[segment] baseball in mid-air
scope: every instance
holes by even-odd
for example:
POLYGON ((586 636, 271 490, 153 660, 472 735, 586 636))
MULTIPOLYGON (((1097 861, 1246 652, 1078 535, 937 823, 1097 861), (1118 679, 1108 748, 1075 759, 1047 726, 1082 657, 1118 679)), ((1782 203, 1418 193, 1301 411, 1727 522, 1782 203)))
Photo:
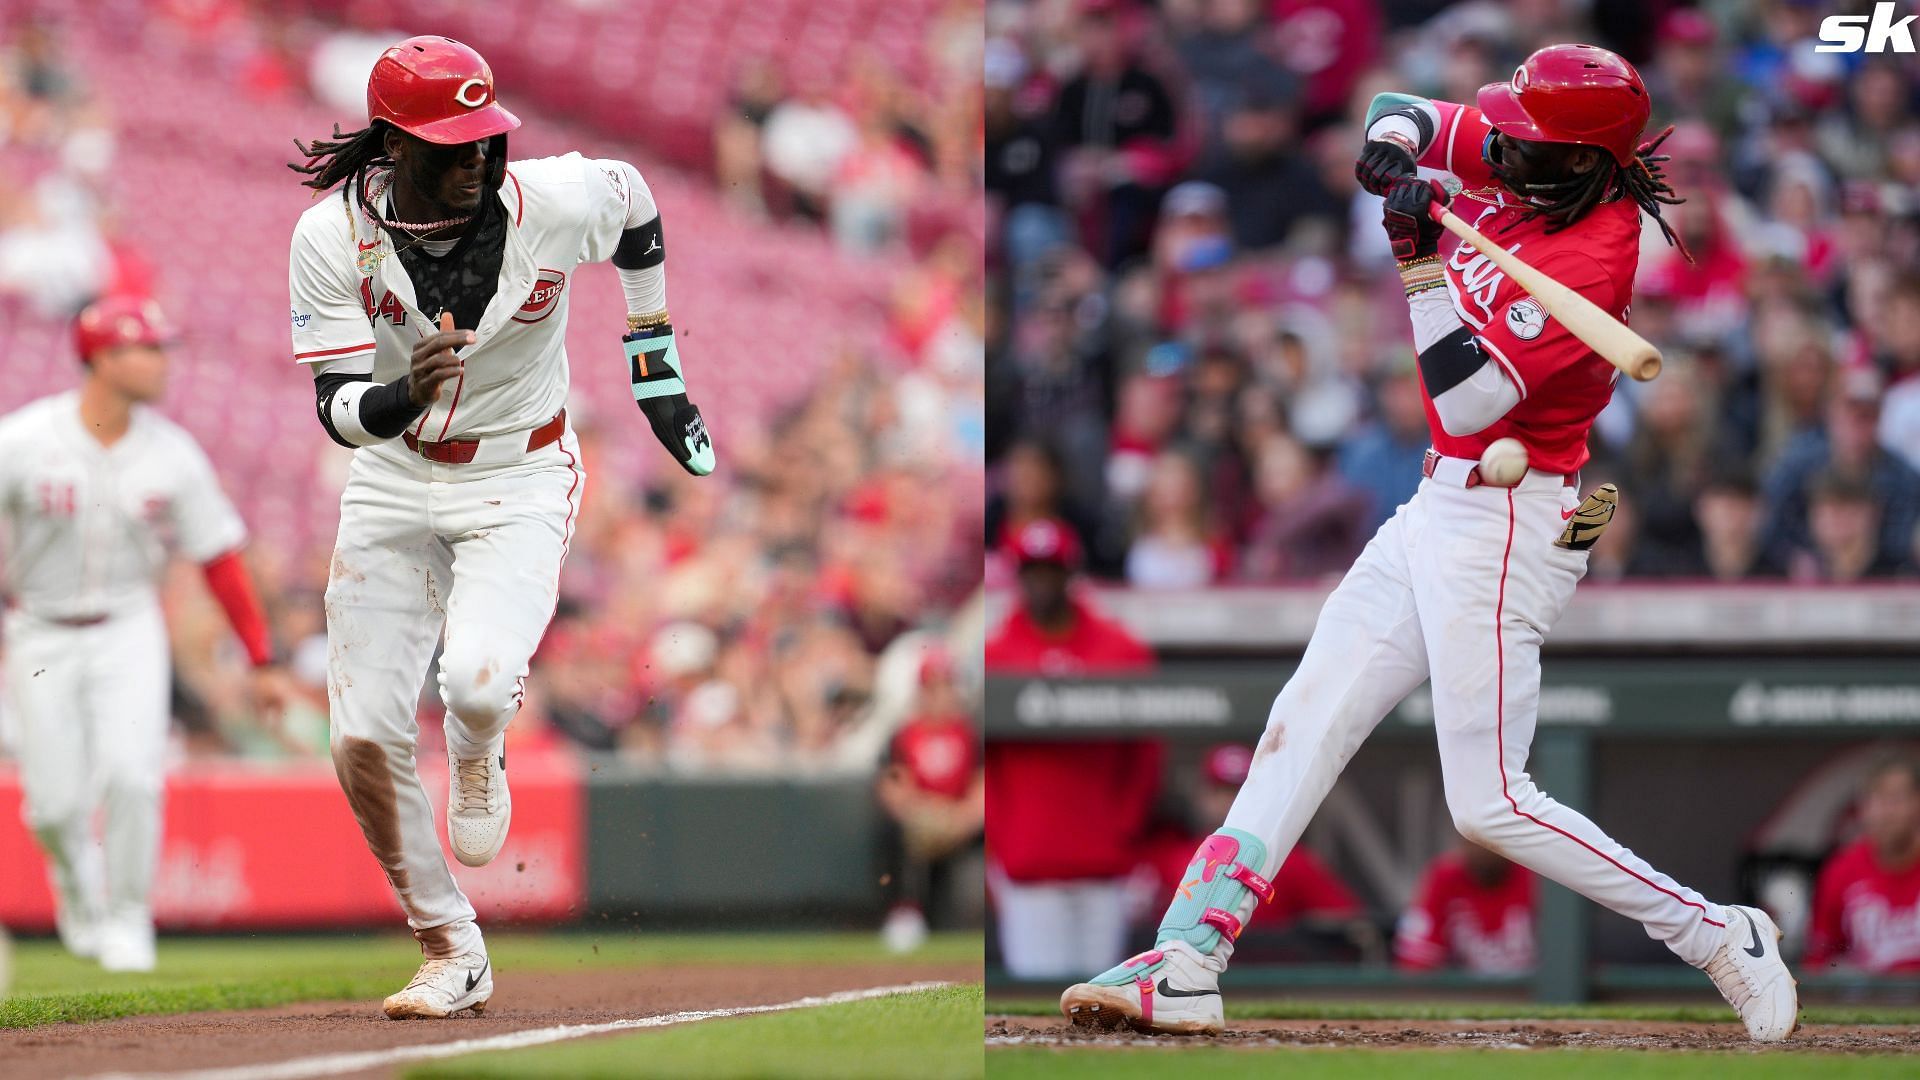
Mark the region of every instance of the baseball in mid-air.
POLYGON ((1515 486, 1524 476, 1529 466, 1528 452, 1520 441, 1511 437, 1503 437, 1492 442, 1482 454, 1478 468, 1482 482, 1489 485, 1503 487, 1515 486))

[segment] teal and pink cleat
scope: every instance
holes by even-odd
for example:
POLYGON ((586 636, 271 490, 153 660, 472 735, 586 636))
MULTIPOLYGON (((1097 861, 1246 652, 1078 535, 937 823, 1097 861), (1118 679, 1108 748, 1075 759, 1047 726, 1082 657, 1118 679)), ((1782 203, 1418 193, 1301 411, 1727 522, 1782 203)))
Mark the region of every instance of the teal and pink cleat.
POLYGON ((1196 852, 1157 933, 1156 947, 1062 993, 1061 1010, 1075 1026, 1113 1030, 1125 1025, 1143 1033, 1192 1034, 1217 1033, 1224 1027, 1219 981, 1236 939, 1258 901, 1272 899, 1272 886, 1258 871, 1265 861, 1265 847, 1251 835, 1235 829, 1223 829, 1208 837, 1196 852))

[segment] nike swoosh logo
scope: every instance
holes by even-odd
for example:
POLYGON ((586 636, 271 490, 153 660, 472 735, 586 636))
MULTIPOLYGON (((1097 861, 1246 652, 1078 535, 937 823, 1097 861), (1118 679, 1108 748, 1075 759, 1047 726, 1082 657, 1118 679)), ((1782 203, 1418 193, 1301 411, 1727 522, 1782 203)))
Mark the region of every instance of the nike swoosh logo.
POLYGON ((1570 510, 1565 510, 1561 511, 1561 516, 1563 520, 1569 520, 1578 512, 1578 508, 1570 510))
POLYGON ((1173 988, 1164 976, 1159 982, 1157 988, 1158 993, 1168 998, 1188 998, 1206 996, 1219 996, 1219 990, 1184 990, 1173 988))
POLYGON ((1742 915, 1749 928, 1751 944, 1745 948, 1745 952, 1752 957, 1759 958, 1765 956, 1765 950, 1759 936, 1757 926, 1750 917, 1742 915))
POLYGON ((474 990, 481 978, 487 971, 491 960, 483 961, 483 966, 480 970, 469 975, 467 979, 465 988, 466 992, 470 992, 474 990))
POLYGON ((498 765, 503 772, 506 768, 506 763, 504 753, 501 753, 498 757, 498 765))

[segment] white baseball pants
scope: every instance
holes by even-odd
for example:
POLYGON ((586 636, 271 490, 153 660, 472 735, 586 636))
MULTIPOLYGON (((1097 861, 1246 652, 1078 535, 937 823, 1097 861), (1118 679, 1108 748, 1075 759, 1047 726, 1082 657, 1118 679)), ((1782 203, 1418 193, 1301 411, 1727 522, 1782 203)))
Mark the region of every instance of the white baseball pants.
POLYGON ((1127 930, 1126 879, 1014 883, 995 873, 992 884, 1003 962, 1008 972, 1019 979, 1071 978, 1083 972, 1111 967, 1125 957, 1127 930))
POLYGON ((1247 780, 1224 823, 1264 839, 1269 862, 1260 872, 1271 877, 1359 745, 1402 698, 1431 676, 1434 718, 1448 809, 1460 834, 1633 920, 1691 964, 1703 964, 1722 941, 1725 911, 1650 866, 1578 813, 1551 800, 1525 772, 1539 704, 1541 642, 1585 573, 1588 554, 1554 544, 1581 497, 1558 476, 1530 473, 1516 489, 1450 486, 1429 478, 1379 531, 1325 604, 1299 668, 1276 699, 1247 780))
POLYGON ((355 451, 342 501, 340 526, 326 596, 332 755, 348 801, 428 957, 453 956, 483 947, 473 908, 459 888, 444 857, 435 812, 417 776, 415 707, 436 645, 445 631, 439 678, 448 746, 461 758, 494 753, 520 701, 529 663, 556 606, 559 573, 579 510, 585 475, 572 431, 560 440, 507 464, 440 465, 413 454, 398 440, 355 451))
POLYGON ((170 665, 167 633, 160 608, 155 604, 116 614, 93 626, 72 626, 46 621, 22 611, 9 612, 5 621, 5 682, 10 728, 22 774, 24 817, 46 855, 62 918, 92 925, 104 915, 124 924, 151 926, 150 894, 162 830, 162 802, 169 710, 170 665), (92 827, 96 811, 103 811, 103 835, 97 839, 92 827))

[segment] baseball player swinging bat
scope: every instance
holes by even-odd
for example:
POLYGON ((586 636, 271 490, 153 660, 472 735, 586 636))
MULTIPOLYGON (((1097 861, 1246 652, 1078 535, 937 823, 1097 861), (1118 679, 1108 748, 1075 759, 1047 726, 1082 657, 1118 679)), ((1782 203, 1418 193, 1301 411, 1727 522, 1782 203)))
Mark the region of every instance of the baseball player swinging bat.
POLYGON ((1534 267, 1501 246, 1437 202, 1432 205, 1433 219, 1478 251, 1502 271, 1565 328, 1607 362, 1637 381, 1649 381, 1658 375, 1662 366, 1662 355, 1654 345, 1584 297, 1534 267))
POLYGON ((1355 750, 1406 695, 1428 683, 1448 814, 1463 836, 1634 921, 1713 982, 1758 1042, 1779 1042, 1794 1030, 1799 1002, 1772 917, 1757 908, 1715 902, 1645 861, 1586 816, 1543 792, 1526 771, 1539 710, 1542 642, 1571 599, 1618 497, 1609 484, 1581 497, 1591 425, 1610 401, 1620 370, 1642 380, 1658 372, 1659 353, 1625 326, 1645 218, 1685 251, 1659 209, 1680 200, 1659 169, 1661 138, 1640 140, 1651 109, 1645 84, 1627 60, 1600 48, 1567 43, 1536 51, 1509 80, 1479 89, 1477 107, 1390 93, 1375 98, 1355 173, 1364 189, 1384 197, 1382 220, 1405 291, 1432 444, 1417 491, 1381 528, 1325 603, 1300 663, 1275 700, 1265 734, 1223 825, 1197 849, 1156 933, 1155 947, 1064 991, 1060 1008, 1075 1025, 1173 1033, 1218 1032, 1224 1024, 1220 981, 1244 925, 1274 892, 1273 877, 1355 750), (1451 176, 1458 188, 1418 175, 1419 167, 1451 176))

